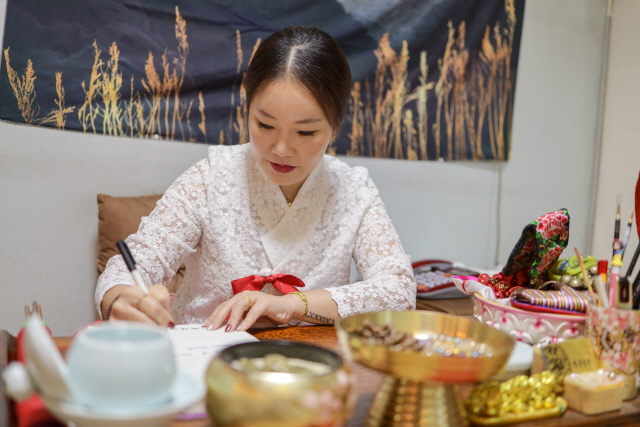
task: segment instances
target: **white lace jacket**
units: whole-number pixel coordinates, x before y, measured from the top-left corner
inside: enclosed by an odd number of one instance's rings
[[[231,280],[254,274],[292,274],[303,280],[306,286],[302,290],[325,289],[330,292],[342,317],[361,312],[415,309],[416,286],[409,258],[405,253],[376,188],[365,168],[349,166],[334,157],[326,156],[305,181],[293,204],[289,207],[278,185],[270,181],[254,160],[248,144],[232,146],[211,146],[207,158],[194,165],[174,182],[148,217],[143,218],[138,232],[126,239],[146,284],[162,283],[168,285],[181,263],[186,264],[186,276],[173,301],[171,311],[177,323],[202,323],[218,304],[232,297]],[[98,312],[104,293],[117,284],[133,285],[133,281],[120,255],[110,259],[98,281],[95,297]],[[353,257],[362,281],[349,284],[350,266]],[[270,284],[264,291],[280,294]]]

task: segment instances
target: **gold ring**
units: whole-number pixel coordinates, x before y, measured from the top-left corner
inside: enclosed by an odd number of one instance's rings
[[[140,305],[144,298],[148,297],[149,296],[148,294],[144,294],[138,299],[135,305],[135,306],[139,311],[140,309]]]
[[[249,307],[251,307],[253,303],[249,296],[245,295],[244,294],[244,298],[246,298],[249,303]]]

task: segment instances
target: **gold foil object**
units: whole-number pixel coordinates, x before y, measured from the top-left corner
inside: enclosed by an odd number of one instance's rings
[[[565,376],[573,372],[587,372],[596,370],[600,367],[600,362],[594,351],[588,338],[584,337],[580,337],[557,343],[548,344],[541,349],[546,369],[553,372],[561,384]]]
[[[385,426],[467,426],[465,409],[456,384],[476,382],[487,379],[504,368],[516,341],[507,334],[471,318],[424,311],[385,311],[350,316],[338,321],[336,325],[340,345],[346,358],[387,374],[372,404],[366,424],[370,427]],[[431,344],[429,351],[418,351],[414,348],[402,349],[361,336],[360,332],[368,323],[381,326],[390,325],[395,330],[411,335],[418,341],[428,341],[436,345],[435,350]],[[481,353],[468,350],[475,348],[486,349]]]
[[[246,427],[305,427],[315,425],[342,426],[349,420],[356,398],[352,374],[349,368],[337,353],[314,345],[281,341],[266,341],[241,344],[229,347],[220,352],[212,361],[207,369],[206,378],[208,391],[206,399],[207,412],[217,427],[241,426]],[[302,373],[269,372],[257,370],[249,371],[234,368],[231,364],[244,358],[263,358],[274,354],[329,365],[329,372],[324,374]]]
[[[465,401],[465,406],[471,420],[478,424],[496,425],[561,415],[565,411],[567,406],[566,401],[558,396],[564,391],[555,374],[549,371],[545,371],[531,376],[521,375],[503,382],[493,381],[486,382],[475,387]]]

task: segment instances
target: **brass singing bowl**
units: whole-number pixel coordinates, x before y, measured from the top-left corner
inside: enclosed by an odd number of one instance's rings
[[[454,384],[477,382],[493,376],[505,367],[516,341],[507,334],[471,318],[426,311],[383,311],[381,312],[357,314],[339,320],[335,325],[341,347],[345,355],[363,365],[396,377],[420,381]],[[436,335],[446,337],[472,340],[478,343],[484,343],[491,352],[477,357],[466,357],[458,355],[432,354],[406,350],[398,350],[380,344],[375,345],[355,333],[367,323],[381,326],[390,325],[399,331],[412,334],[416,338]]]
[[[208,392],[206,399],[207,411],[216,426],[271,427],[302,427],[320,425],[343,426],[349,418],[355,403],[355,390],[350,368],[336,352],[314,345],[284,341],[266,341],[239,344],[224,349],[214,358],[207,369],[206,378]],[[301,359],[328,365],[330,369],[325,374],[302,373],[291,373],[238,370],[232,366],[232,362],[243,357],[252,358],[260,358],[273,353],[280,354],[290,358]]]

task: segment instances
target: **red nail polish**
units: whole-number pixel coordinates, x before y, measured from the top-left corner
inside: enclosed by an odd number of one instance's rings
[[[168,328],[172,328],[171,329],[175,328],[175,323],[171,321],[168,324]]]
[[[225,332],[229,332],[232,328],[232,325],[230,324],[228,324],[225,329]]]

